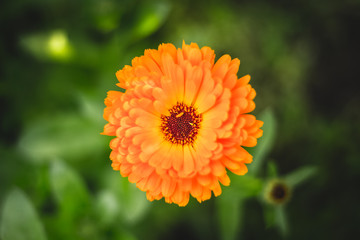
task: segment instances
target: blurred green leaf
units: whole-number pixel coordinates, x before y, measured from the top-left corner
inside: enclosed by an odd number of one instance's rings
[[[146,198],[145,193],[136,188],[135,184],[132,184],[125,179],[123,179],[125,178],[121,179],[122,183],[122,187],[120,191],[122,192],[120,199],[121,205],[121,210],[122,215],[126,218],[128,223],[134,223],[141,219],[141,218],[144,214],[148,208],[149,204],[148,200]]]
[[[137,238],[131,233],[127,231],[122,231],[119,235],[119,240],[137,240]]]
[[[44,228],[32,204],[29,200],[21,190],[15,189],[8,194],[5,201],[2,214],[1,229],[1,239],[6,240],[42,240],[46,239]]]
[[[238,195],[234,196],[230,194],[223,194],[216,199],[217,207],[218,220],[220,224],[221,239],[226,240],[231,240],[236,239],[237,235],[241,228],[242,223],[241,221],[243,213],[243,209],[244,199]]]
[[[42,60],[43,60],[49,57],[48,56],[46,49],[46,42],[48,35],[47,37],[45,33],[33,33],[33,34],[26,36],[22,37],[20,43],[23,48],[30,53],[35,57]]]
[[[103,148],[103,141],[107,140],[99,134],[102,129],[98,124],[80,115],[70,114],[64,114],[45,117],[42,119],[27,126],[19,144],[20,149],[24,151],[27,155],[31,157],[31,160],[37,163],[48,161],[54,157],[58,157],[70,159],[79,159],[83,157],[89,156],[102,150]]]
[[[250,175],[238,176],[234,174],[229,174],[231,181],[230,187],[224,187],[222,195],[216,199],[217,205],[218,216],[218,220],[220,224],[221,234],[222,239],[230,240],[236,238],[237,234],[241,230],[241,225],[242,209],[245,199],[256,196],[262,191],[263,183],[261,179],[255,177]]]
[[[163,24],[167,17],[170,11],[171,6],[169,2],[161,1],[146,1],[141,4],[141,7],[138,13],[138,17],[135,25],[133,29],[133,34],[135,38],[143,38],[153,33]]]
[[[99,223],[105,226],[106,226],[114,222],[119,213],[119,204],[118,200],[116,196],[112,191],[108,190],[102,190],[98,195],[96,199],[96,209]]]
[[[271,150],[275,140],[276,130],[276,120],[272,110],[268,109],[259,115],[259,119],[263,121],[264,123],[263,127],[262,128],[263,132],[263,136],[259,139],[258,138],[258,143],[254,150],[250,150],[250,151],[253,155],[253,159],[254,159],[253,163],[248,166],[250,175],[254,175],[258,174],[261,168],[262,164],[264,160],[267,155]]]
[[[61,208],[61,213],[65,219],[72,219],[82,214],[86,210],[89,205],[90,200],[88,192],[86,187],[83,181],[76,171],[72,169],[63,162],[59,160],[54,160],[51,166],[50,171],[50,182],[52,190],[56,200]]]
[[[146,197],[146,194],[140,190],[133,184],[129,182],[127,178],[124,178],[117,172],[112,171],[109,175],[108,184],[111,190],[115,195],[117,199],[120,214],[125,221],[130,224],[133,224],[137,222],[144,216],[147,211],[150,204]]]
[[[112,0],[103,0],[101,1],[97,1],[92,4],[92,10],[95,23],[98,29],[106,33],[111,31],[118,27],[120,22],[120,19],[123,13],[122,9],[119,8],[116,1]],[[124,3],[122,0],[121,4],[123,5]]]
[[[236,195],[238,195],[245,198],[257,196],[262,190],[263,185],[263,181],[259,178],[257,178],[248,174],[247,174],[243,176],[238,176],[234,174],[229,174],[231,179],[231,185],[223,190],[224,192],[228,192],[229,190],[229,194]]]
[[[285,211],[284,206],[276,206],[275,209],[275,223],[279,229],[279,230],[283,236],[286,236],[288,233],[289,232],[287,220]]]
[[[63,61],[65,60],[69,60],[72,54],[72,48],[70,44],[66,33],[62,30],[55,30],[51,32],[35,33],[23,37],[20,42],[23,48],[29,52],[35,57],[42,60],[50,59]]]
[[[92,96],[83,94],[79,94],[78,96],[81,107],[82,112],[85,117],[95,123],[97,123],[101,126],[102,126],[104,122],[103,118],[99,116],[104,110],[104,105],[103,100],[99,102],[97,97]]]
[[[267,177],[270,178],[277,178],[278,176],[278,172],[276,164],[272,161],[269,161],[267,165]]]
[[[264,218],[267,229],[268,228],[273,226],[275,222],[275,209],[274,207],[270,205],[265,205],[264,203]]]
[[[71,57],[72,53],[72,49],[69,42],[67,35],[63,30],[56,30],[51,33],[48,38],[46,44],[47,48],[46,49],[49,56],[54,59],[59,60],[67,60]]]
[[[299,184],[307,180],[311,177],[317,172],[317,168],[314,166],[306,166],[304,167],[303,167],[294,171],[294,172],[287,174],[289,175],[284,176],[284,180],[290,185],[288,186],[294,187]]]
[[[71,223],[73,228],[69,230],[69,228],[65,229],[67,232],[67,234],[60,237],[60,239],[77,239],[96,240],[101,239],[101,235],[99,229],[99,224],[98,219],[92,218],[84,217],[74,223]],[[64,226],[61,227],[64,229]],[[67,221],[65,224],[68,223]]]

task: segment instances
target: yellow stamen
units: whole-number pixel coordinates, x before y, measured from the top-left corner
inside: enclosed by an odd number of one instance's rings
[[[182,117],[181,116],[185,113],[183,112],[182,112],[178,114],[177,113],[176,118]]]

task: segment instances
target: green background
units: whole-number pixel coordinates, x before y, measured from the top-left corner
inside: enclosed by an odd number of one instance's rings
[[[360,1],[354,0],[336,1],[286,0],[268,1],[202,1],[78,0],[21,0],[1,2],[0,10],[0,210],[0,240],[31,239],[295,239],[343,239],[359,232],[358,223],[360,214],[358,189],[360,164],[360,94],[358,83],[360,74],[358,25],[360,21]],[[238,77],[249,73],[252,77],[251,84],[257,91],[255,116],[264,121],[264,134],[256,148],[250,150],[255,159],[245,177],[231,175],[232,187],[225,187],[221,196],[199,204],[193,198],[185,209],[162,201],[148,202],[144,194],[111,169],[109,142],[111,137],[99,135],[106,121],[101,119],[107,90],[117,90],[115,72],[131,62],[132,57],[143,55],[144,49],[157,47],[160,43],[169,42],[180,48],[183,41],[213,48],[218,57],[226,53],[241,60]],[[270,180],[281,177],[292,189],[292,196],[286,205],[273,206],[265,201],[263,192]]]

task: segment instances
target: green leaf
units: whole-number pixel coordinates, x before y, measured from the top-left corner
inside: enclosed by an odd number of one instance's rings
[[[289,229],[288,225],[285,211],[284,206],[278,206],[276,207],[275,208],[275,223],[282,235],[285,236],[288,234],[289,230]]]
[[[80,176],[72,169],[64,163],[59,160],[55,160],[52,164],[50,170],[50,182],[52,190],[56,200],[61,208],[61,213],[65,219],[72,219],[84,213],[89,204],[89,195],[84,183]]]
[[[299,184],[307,180],[311,177],[316,173],[317,169],[315,166],[307,166],[303,167],[294,171],[295,172],[290,173],[284,177],[284,180],[290,185],[288,186],[294,187]]]
[[[46,238],[44,228],[32,204],[29,200],[21,190],[15,189],[9,193],[5,200],[3,208],[1,230],[1,239],[6,240],[45,240]]]
[[[240,231],[242,223],[241,221],[243,213],[243,203],[244,201],[242,197],[234,195],[228,194],[223,194],[216,199],[216,203],[217,209],[218,219],[220,226],[221,235],[221,239],[226,240],[234,240],[237,236]]]
[[[278,176],[278,172],[276,164],[272,161],[269,161],[267,165],[267,176],[269,179],[273,178],[277,178]]]
[[[149,203],[145,195],[145,193],[136,188],[135,184],[132,184],[125,179],[122,179],[122,187],[121,192],[123,193],[120,198],[122,209],[121,213],[122,213],[128,223],[134,223],[141,219],[142,215],[143,216],[147,209],[149,205]]]
[[[104,105],[103,101],[99,102],[99,100],[96,96],[88,94],[80,93],[76,96],[78,96],[79,101],[83,115],[88,119],[95,123],[98,123],[101,128],[104,122],[103,117],[99,117],[99,113],[102,113],[104,110]]]
[[[93,3],[91,7],[92,11],[95,25],[100,30],[105,33],[107,33],[115,29],[119,26],[120,21],[121,23],[121,18],[122,14],[126,11],[123,9],[127,9],[124,3],[124,1],[119,2],[111,0],[105,0],[101,1],[97,1]]]
[[[262,190],[263,185],[263,181],[260,179],[248,174],[243,176],[239,176],[234,174],[229,174],[230,180],[231,178],[231,183],[230,187],[226,187],[223,192],[231,191],[233,194],[238,195],[244,198],[253,197],[258,195]]]
[[[141,220],[147,211],[150,204],[146,197],[146,194],[137,188],[135,184],[130,183],[127,178],[123,178],[121,175],[116,172],[112,171],[109,175],[108,183],[111,191],[115,194],[118,202],[119,211],[122,218],[129,224],[133,224]]]
[[[57,31],[49,32],[33,33],[33,34],[26,36],[21,39],[21,43],[22,47],[34,56],[42,60],[46,60],[50,59],[55,60],[65,61],[69,60],[72,54],[72,48],[70,44],[66,33],[62,30],[55,30]]]
[[[100,125],[80,115],[70,114],[61,114],[44,118],[27,126],[24,134],[20,140],[19,147],[25,154],[29,156],[32,161],[36,163],[42,163],[51,160],[54,156],[69,159],[81,159],[81,157],[91,156],[91,155],[100,151],[103,149],[103,141],[105,138],[100,135],[102,129]]]
[[[224,187],[222,195],[216,199],[218,216],[218,220],[220,224],[221,233],[222,239],[230,240],[236,238],[238,232],[240,231],[242,223],[241,220],[243,212],[242,208],[245,200],[248,198],[256,196],[260,194],[263,187],[263,183],[261,179],[255,177],[250,175],[239,176],[230,173],[229,176],[231,180],[231,183],[229,187]]]
[[[133,34],[135,38],[143,38],[151,34],[157,30],[165,21],[170,11],[171,6],[170,6],[169,2],[161,1],[146,1],[141,5],[141,9],[139,10],[139,14],[135,25],[133,29]]]
[[[37,34],[33,34],[26,36],[25,36],[21,39],[20,43],[23,48],[35,57],[36,57],[42,60],[46,59],[49,57],[45,46],[46,46],[47,38],[48,38],[47,34],[43,33],[35,33]]]
[[[267,229],[268,228],[273,226],[275,222],[275,210],[274,206],[266,205],[264,203],[264,218]]]
[[[122,240],[137,240],[136,236],[130,232],[125,230],[123,230],[119,235],[119,239]]]
[[[102,190],[98,195],[96,199],[96,211],[98,218],[99,223],[105,226],[107,226],[114,222],[119,213],[119,209],[120,211],[118,200],[116,196],[113,191],[107,190]]]
[[[275,140],[276,130],[276,120],[272,110],[268,109],[259,115],[259,119],[263,121],[264,123],[263,127],[262,128],[263,132],[263,136],[262,137],[258,139],[258,143],[256,147],[252,150],[248,150],[252,153],[254,159],[253,163],[249,165],[249,173],[253,175],[254,175],[258,174],[260,170],[264,160],[267,156],[267,155],[270,151],[271,150]]]

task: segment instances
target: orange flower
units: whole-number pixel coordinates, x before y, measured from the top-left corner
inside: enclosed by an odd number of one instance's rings
[[[131,66],[126,66],[116,73],[119,87],[126,89],[125,93],[117,91],[109,91],[105,103],[104,117],[109,123],[105,125],[103,134],[117,137],[110,141],[112,166],[114,170],[120,170],[121,175],[145,192],[150,201],[165,198],[166,202],[184,206],[188,203],[190,194],[200,202],[210,199],[212,191],[216,197],[222,193],[219,182],[226,186],[230,184],[227,169],[238,175],[243,175],[248,171],[245,164],[252,163],[252,156],[241,146],[252,147],[257,144],[257,140],[262,134],[262,121],[256,120],[255,116],[249,114],[255,107],[253,100],[256,94],[254,89],[249,85],[250,75],[238,79],[236,75],[240,64],[239,59],[233,59],[228,55],[224,55],[214,64],[215,52],[209,47],[200,48],[194,42],[187,46],[184,42],[182,48],[177,49],[171,44],[161,44],[157,50],[152,49],[146,50],[143,56],[134,58]]]

